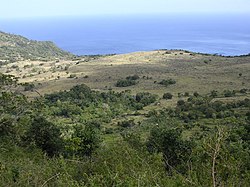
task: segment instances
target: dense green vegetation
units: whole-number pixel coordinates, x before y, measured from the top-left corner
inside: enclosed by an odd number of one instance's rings
[[[9,75],[0,74],[0,172],[0,184],[4,186],[248,186],[250,182],[250,101],[247,97],[249,93],[248,89],[221,92],[212,91],[206,95],[202,95],[196,92],[192,94],[184,94],[185,98],[178,100],[175,107],[152,110],[143,115],[142,111],[161,98],[147,92],[141,92],[134,95],[127,91],[118,93],[113,91],[101,92],[92,90],[84,84],[77,85],[69,90],[46,95],[29,101],[23,94],[17,91],[20,86],[29,86],[29,84],[18,84],[17,78]],[[220,98],[228,98],[229,92],[235,96],[240,96],[238,100],[228,100],[224,101]],[[174,96],[170,93],[165,93],[165,99],[170,99]],[[141,117],[135,121],[131,116]]]

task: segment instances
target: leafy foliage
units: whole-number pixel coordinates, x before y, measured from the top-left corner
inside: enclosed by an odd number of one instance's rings
[[[169,174],[171,174],[176,170],[179,172],[183,172],[187,171],[187,168],[183,168],[182,164],[187,162],[191,153],[192,149],[191,143],[182,139],[180,129],[172,129],[162,128],[156,127],[151,130],[149,138],[147,144],[149,151],[152,152],[156,151],[157,152],[162,152],[166,170],[167,170]]]
[[[74,132],[72,136],[68,141],[67,145],[66,146],[67,151],[69,151],[71,155],[82,157],[84,156],[91,157],[94,151],[98,148],[101,141],[100,134],[100,132],[96,125],[96,123],[90,123],[85,126],[85,127],[81,125],[78,125],[74,127]]]
[[[28,131],[26,135],[26,140],[30,142],[34,142],[35,145],[39,148],[40,148],[45,152],[51,157],[57,155],[61,152],[63,145],[63,141],[61,137],[61,133],[59,128],[54,125],[53,123],[49,122],[43,117],[36,117],[31,124],[31,126]]]

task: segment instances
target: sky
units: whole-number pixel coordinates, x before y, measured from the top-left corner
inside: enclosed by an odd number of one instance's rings
[[[150,14],[157,14],[180,13],[229,13],[227,14],[236,13],[250,13],[250,0],[0,0],[0,19],[21,18],[49,17],[72,16],[118,15]]]

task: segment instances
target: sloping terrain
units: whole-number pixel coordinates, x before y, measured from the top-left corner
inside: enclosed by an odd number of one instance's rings
[[[228,89],[232,90],[235,89],[250,88],[250,56],[234,57],[226,57],[198,54],[190,52],[178,51],[161,51],[142,52],[93,58],[82,57],[79,61],[72,61],[62,60],[58,62],[52,61],[44,63],[40,61],[22,61],[9,64],[0,68],[1,72],[15,75],[20,78],[20,82],[34,82],[38,91],[42,94],[62,90],[67,90],[77,84],[87,84],[90,88],[98,90],[106,90],[111,89],[118,91],[130,90],[134,93],[141,91],[145,91],[161,95],[166,92],[171,92],[176,96],[180,93],[188,92],[192,93],[196,91],[202,93],[208,93],[214,90],[222,91]],[[117,80],[122,79],[135,74],[139,76],[138,84],[127,87],[116,87],[115,85]],[[167,87],[157,84],[164,79],[171,79],[176,80],[176,84]]]
[[[30,40],[22,36],[5,33],[0,31],[0,58],[1,62],[13,62],[21,60],[49,60],[59,58],[68,58],[73,56],[73,55],[60,49],[52,42],[46,41],[42,42],[40,41]]]
[[[159,50],[147,52],[138,52],[129,54],[102,56],[84,56],[67,59],[39,59],[33,60],[23,59],[0,66],[0,171],[1,175],[0,182],[3,186],[167,186],[234,186],[249,186],[250,182],[250,141],[249,137],[250,131],[250,56],[230,57],[225,57],[214,55],[201,54],[177,50]],[[10,45],[11,40],[6,42]],[[20,78],[18,83],[16,77]]]

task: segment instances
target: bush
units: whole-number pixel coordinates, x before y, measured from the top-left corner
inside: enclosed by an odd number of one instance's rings
[[[247,93],[247,89],[242,89],[241,88],[240,93],[245,94]]]
[[[184,95],[185,97],[189,97],[189,92],[185,92]]]
[[[76,74],[69,74],[71,75],[67,78],[77,78]]]
[[[144,92],[140,92],[142,93],[137,93],[136,96],[136,101],[144,105],[145,106],[149,105],[150,104],[155,102],[156,100],[156,95],[150,94],[152,93]]]
[[[177,106],[183,106],[185,103],[185,101],[183,100],[178,100],[177,102]]]
[[[14,134],[15,134],[15,130],[13,122],[13,120],[10,116],[6,115],[7,116],[1,116],[0,123],[0,139],[5,137],[6,136],[10,136]]]
[[[237,94],[236,93],[235,91],[225,90],[224,92],[224,96],[227,97],[233,97]]]
[[[212,90],[214,91],[211,91],[210,97],[214,98],[218,96],[218,92],[216,90]]]
[[[125,128],[131,127],[135,125],[135,124],[134,120],[128,120],[124,121],[118,122],[118,126]]]
[[[170,85],[176,84],[176,81],[172,79],[169,79],[165,80],[165,79],[161,81],[160,80],[159,84],[166,86],[166,87]]]
[[[118,80],[115,85],[117,87],[126,87],[134,85],[136,85],[137,82],[135,80],[125,79],[127,80],[120,79],[122,80]]]
[[[26,83],[22,86],[24,86],[24,91],[32,91],[35,87],[36,86],[32,83]]]
[[[197,97],[201,95],[197,92],[194,92],[193,95],[195,97]]]
[[[128,80],[137,80],[141,78],[137,75],[132,75],[134,76],[129,76],[125,78]]]
[[[170,93],[166,93],[163,95],[163,99],[172,99],[173,95]]]

